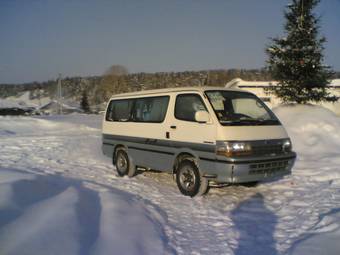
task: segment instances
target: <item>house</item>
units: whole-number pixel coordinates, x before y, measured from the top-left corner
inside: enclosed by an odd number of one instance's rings
[[[27,103],[23,101],[17,100],[4,99],[0,99],[0,115],[32,115],[36,108],[34,105]]]
[[[60,104],[55,100],[51,100],[51,101],[39,108],[39,111],[44,114],[58,114],[60,109],[61,108],[63,114],[78,113],[84,112],[78,107],[69,105],[69,104],[62,103],[61,105],[62,107],[60,107]]]
[[[227,83],[224,87],[231,88],[237,88],[245,90],[255,94],[260,98],[271,108],[275,107],[281,103],[280,99],[279,99],[271,93],[267,92],[266,88],[277,85],[277,81],[246,81],[239,78],[236,78]],[[329,92],[333,95],[340,97],[340,79],[333,79],[329,85]],[[320,105],[331,110],[335,113],[340,116],[340,100],[334,103],[328,102],[317,103]]]

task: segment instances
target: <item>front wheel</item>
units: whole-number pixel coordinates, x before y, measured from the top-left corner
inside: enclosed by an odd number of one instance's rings
[[[188,160],[183,160],[179,165],[179,166],[176,173],[176,179],[177,185],[180,191],[183,195],[193,197],[197,195],[202,195],[206,193],[208,188],[208,180],[200,175],[199,171],[196,165],[192,161]]]

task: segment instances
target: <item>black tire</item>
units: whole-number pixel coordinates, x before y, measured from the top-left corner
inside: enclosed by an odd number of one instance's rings
[[[193,197],[197,195],[201,195],[205,194],[208,188],[208,180],[202,177],[195,163],[189,160],[183,160],[179,165],[176,172],[176,182],[178,187],[180,191],[183,195]]]
[[[118,150],[117,150],[114,161],[114,164],[116,168],[117,174],[122,177],[123,176],[128,174],[128,172],[130,165],[129,159],[127,154],[125,150],[121,149],[120,149]]]
[[[137,169],[137,168],[132,161],[130,157],[129,158],[129,165],[128,174],[127,174],[130,178],[136,175]]]
[[[258,186],[259,182],[260,181],[254,181],[252,182],[242,183],[243,186],[251,188],[254,187]]]
[[[127,175],[131,178],[132,177],[136,175],[136,168],[131,159],[128,155],[126,150],[124,149],[118,149],[116,153],[116,155],[113,162],[117,170],[118,175],[122,177],[122,176]],[[121,164],[123,162],[127,163],[126,164],[123,168]]]

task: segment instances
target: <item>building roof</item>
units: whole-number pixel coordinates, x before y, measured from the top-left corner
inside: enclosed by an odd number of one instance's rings
[[[59,104],[56,100],[52,100],[38,109],[43,110],[52,110],[57,109],[59,108]],[[79,111],[80,109],[76,107],[71,106],[64,103],[61,103],[62,107],[64,110],[68,110]]]
[[[277,81],[246,81],[239,78],[236,78],[232,80],[225,85],[226,88],[239,88],[246,87],[250,88],[251,87],[255,88],[258,87],[258,88],[262,87],[275,86],[277,83]],[[332,79],[329,85],[330,86],[334,87],[332,86],[340,87],[340,79]]]
[[[331,80],[330,86],[339,86],[340,88],[340,79],[335,79]]]
[[[236,88],[241,86],[258,87],[266,87],[275,85],[278,83],[275,81],[247,81],[243,80],[240,78],[236,78],[232,80],[225,85],[226,88]]]
[[[8,99],[4,99],[0,98],[0,108],[5,109],[11,108],[26,109],[31,109],[36,107],[33,105],[20,100]]]

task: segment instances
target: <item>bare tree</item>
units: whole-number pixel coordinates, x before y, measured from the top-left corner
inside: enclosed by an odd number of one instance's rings
[[[129,90],[128,84],[127,81],[127,77],[128,71],[126,67],[119,65],[112,65],[103,75],[100,82],[99,88],[98,88],[96,97],[101,97],[96,100],[97,101],[102,101],[100,102],[107,101],[111,96],[111,95],[119,93],[128,92]]]
[[[128,69],[125,67],[121,65],[112,65],[109,69],[108,68],[104,74],[104,76],[118,76],[127,75],[128,73]]]

